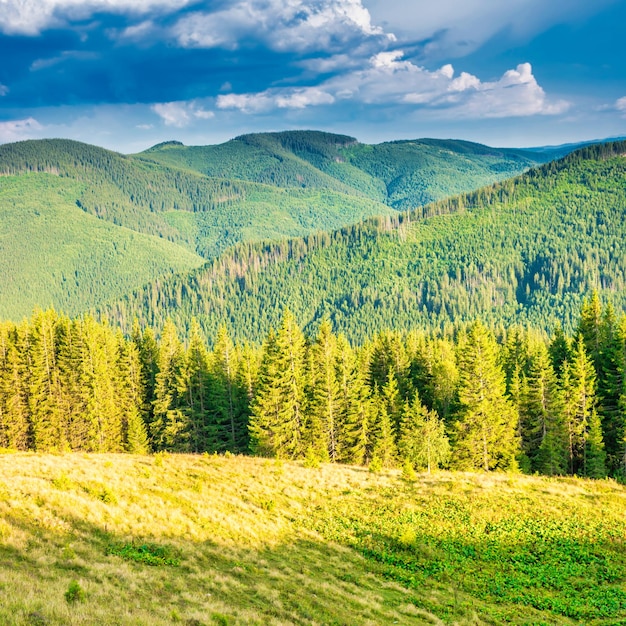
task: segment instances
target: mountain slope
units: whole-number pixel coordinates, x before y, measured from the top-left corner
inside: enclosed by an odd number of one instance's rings
[[[0,317],[14,319],[30,315],[35,307],[53,306],[75,316],[89,307],[103,304],[168,273],[185,271],[200,266],[205,260],[186,249],[160,238],[135,232],[89,215],[76,206],[75,199],[81,192],[80,183],[49,174],[28,174],[20,176],[5,176],[0,179],[0,205],[2,212],[0,223],[0,273],[3,277],[0,288]]]
[[[343,194],[323,186],[288,192],[270,185],[208,177],[198,173],[172,168],[69,140],[39,140],[0,146],[0,174],[50,173],[82,183],[75,203],[86,212],[113,223],[175,242],[207,258],[214,256],[236,241],[300,235],[319,229],[332,229],[372,215],[390,213],[389,208],[364,197]],[[318,216],[312,215],[312,208],[319,209]],[[273,207],[272,215],[268,215],[268,207]]]
[[[387,624],[620,624],[626,619],[624,532],[625,487],[613,481],[535,477],[510,474],[433,473],[406,480],[392,470],[375,474],[356,467],[323,465],[317,468],[259,458],[188,455],[64,455],[16,454],[0,456],[0,622],[6,626],[111,624],[137,626],[248,624],[252,625]]]
[[[240,246],[200,271],[139,292],[107,310],[107,314],[127,326],[135,316],[158,327],[170,315],[183,328],[195,315],[211,337],[220,323],[227,321],[238,339],[260,340],[272,325],[277,326],[284,307],[289,305],[302,325],[312,325],[328,314],[336,327],[356,341],[387,327],[440,326],[481,316],[493,323],[527,323],[548,329],[558,322],[570,329],[584,297],[594,288],[612,298],[617,306],[626,308],[626,157],[625,141],[584,149],[511,180],[401,216],[374,220],[328,235],[322,234],[278,244]]]
[[[389,142],[376,145],[361,144],[353,137],[313,131],[288,131],[286,132],[245,135],[220,145],[187,147],[178,142],[167,142],[153,147],[137,156],[145,159],[209,175],[293,187],[321,187],[345,193],[364,195],[398,209],[412,208],[444,197],[471,190],[520,173],[532,166],[552,159],[551,150],[537,151],[493,148],[465,141],[427,139]]]
[[[238,242],[299,236],[322,229],[335,229],[368,216],[390,213],[394,210],[363,196],[348,195],[324,188],[286,189],[253,183],[212,178],[127,157],[97,147],[66,140],[26,141],[0,146],[0,228],[4,237],[0,249],[0,268],[6,269],[6,278],[0,285],[0,315],[15,319],[32,312],[34,306],[53,306],[73,315],[115,299],[167,273],[184,271],[202,264],[203,259],[212,258]]]

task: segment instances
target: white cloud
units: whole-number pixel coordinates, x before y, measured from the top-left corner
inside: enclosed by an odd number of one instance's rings
[[[0,97],[3,96],[4,96],[9,92],[9,88],[6,86],[0,83]]]
[[[615,103],[615,107],[618,111],[622,112],[626,115],[626,96],[624,96],[616,101]]]
[[[54,57],[48,58],[37,59],[31,64],[30,69],[31,71],[35,71],[47,68],[71,60],[92,60],[98,58],[98,54],[89,52],[73,51],[62,51],[60,55]]]
[[[472,52],[500,31],[507,29],[509,39],[524,40],[555,25],[580,20],[619,0],[565,0],[550,2],[543,0],[472,0],[441,0],[417,3],[413,0],[363,0],[374,22],[387,30],[395,33],[401,41],[430,41],[425,50],[426,57],[463,56]]]
[[[216,47],[237,48],[242,41],[252,38],[262,41],[272,49],[279,51],[304,51],[321,50],[328,51],[340,48],[356,38],[375,36],[393,40],[393,35],[385,35],[382,30],[372,24],[369,13],[360,0],[236,0],[226,8],[212,13],[196,12],[181,18],[172,29],[172,34],[183,47],[211,48]]]
[[[117,14],[142,15],[151,12],[168,13],[181,9],[194,0],[0,0],[0,30],[6,34],[36,35],[47,28],[61,26],[72,20],[87,19],[97,12],[104,12]]]
[[[488,118],[560,114],[570,106],[566,101],[550,101],[532,73],[532,67],[527,63],[518,65],[516,69],[508,70],[499,80],[483,82],[477,77],[465,72],[455,78],[453,67],[448,64],[435,71],[430,71],[404,59],[401,51],[379,53],[371,58],[367,67],[330,78],[316,87],[294,88],[272,88],[259,93],[222,95],[217,97],[217,107],[224,109],[237,109],[247,113],[264,112],[277,108],[303,108],[308,106],[327,105],[339,100],[352,101],[373,105],[402,105],[426,107],[433,109],[444,109],[447,115],[454,117]]]
[[[0,143],[14,142],[30,138],[33,134],[43,129],[43,126],[35,119],[30,117],[25,119],[0,122]]]
[[[330,93],[315,87],[302,88],[270,89],[257,94],[233,94],[219,95],[216,102],[218,109],[237,109],[246,113],[261,113],[276,109],[303,109],[309,106],[315,106],[334,103],[335,99]]]
[[[151,108],[163,121],[166,126],[173,126],[178,128],[182,128],[189,125],[196,119],[208,120],[214,117],[214,113],[201,107],[197,102],[193,101],[188,102],[176,101],[178,102],[159,103],[153,104]]]

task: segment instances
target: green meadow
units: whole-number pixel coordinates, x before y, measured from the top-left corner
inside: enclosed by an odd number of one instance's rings
[[[626,619],[626,554],[626,488],[612,481],[535,477],[501,473],[440,473],[408,475],[395,471],[370,472],[366,468],[325,464],[318,466],[239,456],[80,454],[54,455],[19,453],[0,456],[0,623],[10,625],[120,624],[206,624],[624,624]]]

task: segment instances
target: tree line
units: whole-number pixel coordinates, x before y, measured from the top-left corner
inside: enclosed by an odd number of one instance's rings
[[[0,323],[0,447],[19,450],[120,452],[234,452],[317,462],[338,462],[381,467],[398,466],[410,471],[443,467],[470,470],[513,470],[550,475],[624,476],[626,469],[626,317],[618,318],[610,305],[602,306],[596,293],[584,303],[575,332],[569,337],[558,327],[551,336],[517,326],[495,331],[476,321],[451,333],[383,331],[355,347],[324,318],[314,336],[306,337],[292,313],[286,310],[279,328],[270,330],[262,345],[235,345],[223,325],[209,348],[196,322],[184,344],[174,323],[167,321],[158,339],[152,329],[135,325],[129,337],[87,315],[73,320],[49,310],[36,312],[29,321]]]

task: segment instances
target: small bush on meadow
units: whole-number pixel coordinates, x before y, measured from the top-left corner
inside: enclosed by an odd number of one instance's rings
[[[81,586],[78,581],[72,580],[69,585],[67,590],[64,595],[67,602],[71,604],[77,602],[81,602],[85,600],[86,595],[84,590]]]

